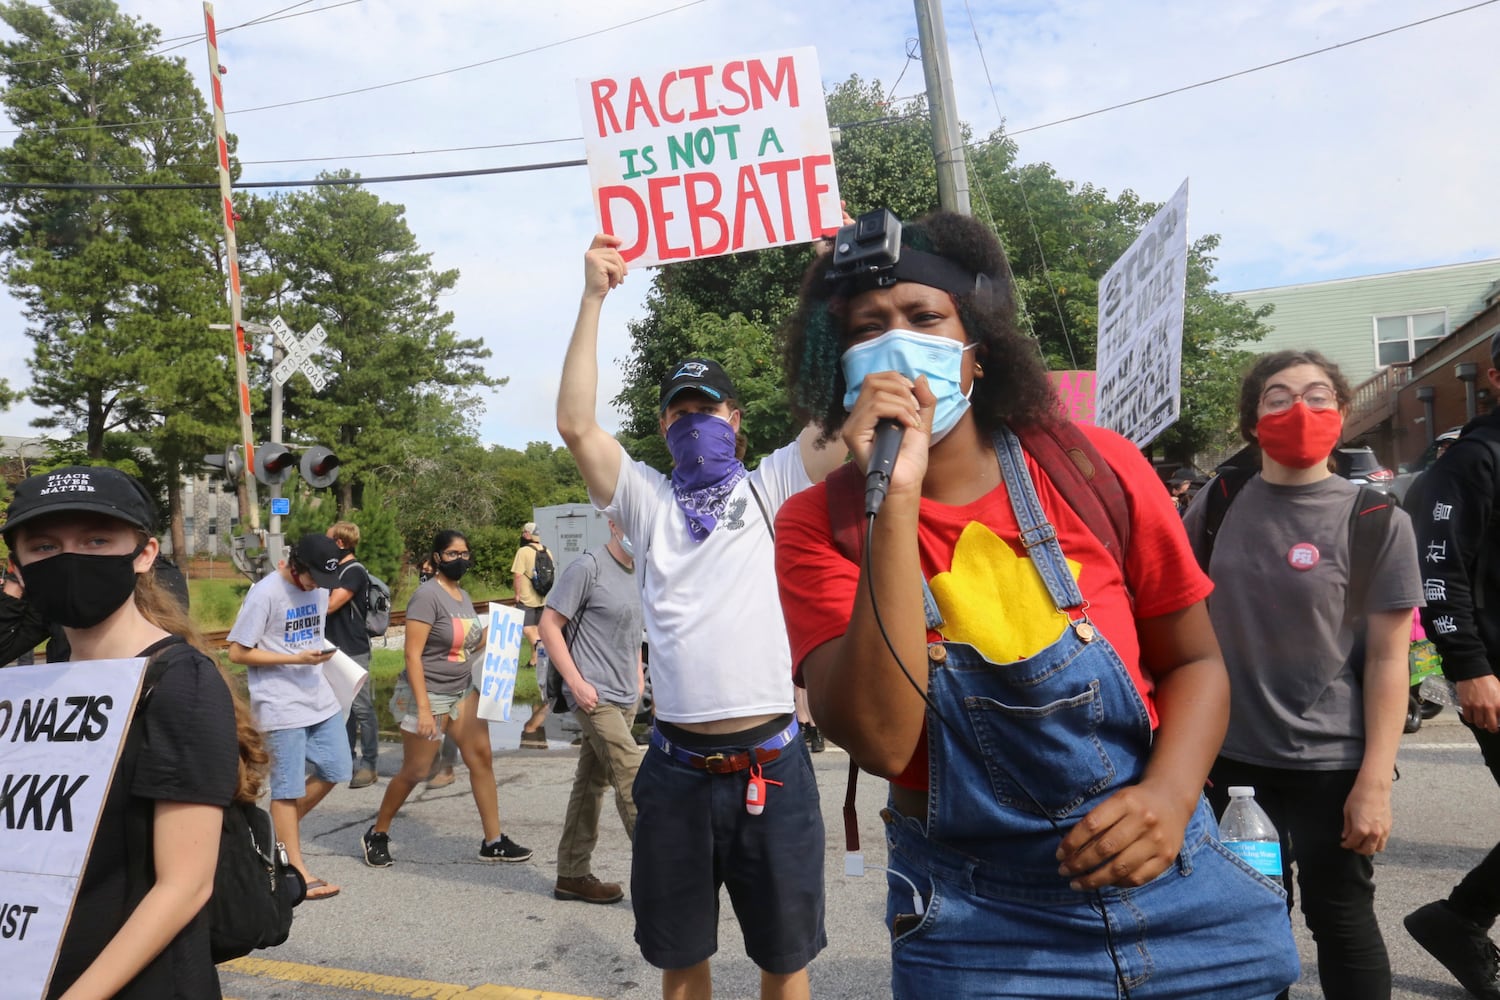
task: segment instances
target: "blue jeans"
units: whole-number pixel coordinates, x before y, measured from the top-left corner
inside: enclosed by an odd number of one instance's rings
[[[350,655],[354,661],[366,668],[367,674],[366,682],[354,697],[346,727],[352,760],[356,769],[363,767],[375,770],[378,754],[378,724],[376,711],[373,706],[372,685],[368,677],[371,654]]]
[[[1024,1000],[1116,999],[1127,992],[1131,1000],[1248,1000],[1272,997],[1298,977],[1298,961],[1282,891],[1234,857],[1218,842],[1216,824],[1202,799],[1189,823],[1177,862],[1144,886],[1077,893],[1057,871],[1056,849],[1064,833],[1116,791],[1141,780],[1153,737],[1145,704],[1110,641],[1085,624],[1084,603],[1054,535],[1050,536],[1015,436],[1004,430],[995,440],[1001,467],[1021,529],[1037,542],[1028,550],[1060,614],[1074,620],[1051,645],[1022,660],[997,665],[963,642],[937,643],[929,651],[928,715],[929,783],[926,817],[904,817],[888,809],[889,868],[910,880],[925,902],[921,918],[914,916],[913,888],[894,874],[889,880],[887,922],[892,931],[892,987],[895,998],[961,997]]]

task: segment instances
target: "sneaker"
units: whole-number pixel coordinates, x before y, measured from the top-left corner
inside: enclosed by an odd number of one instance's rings
[[[445,787],[454,783],[455,779],[455,773],[453,766],[437,767],[426,782],[426,788],[435,789]]]
[[[362,837],[364,860],[367,866],[375,868],[389,867],[394,863],[389,850],[389,834],[385,832],[375,832],[372,825]]]
[[[1462,917],[1444,901],[1436,901],[1423,906],[1404,917],[1404,924],[1408,932],[1417,943],[1442,964],[1471,995],[1482,1000],[1500,1000],[1500,953],[1484,928]]]
[[[376,771],[372,768],[366,767],[360,767],[354,773],[352,779],[349,783],[348,787],[352,789],[356,789],[370,786],[375,784],[378,779]]]
[[[548,748],[548,742],[545,733],[540,730],[530,731],[523,730],[520,742],[520,749],[539,749],[544,750]]]
[[[533,851],[516,843],[503,833],[498,841],[490,842],[482,841],[478,856],[482,860],[516,863],[530,861]]]
[[[579,877],[558,877],[554,890],[554,898],[561,900],[578,900],[598,904],[608,904],[620,901],[624,894],[621,884],[601,882],[596,876],[590,874]]]

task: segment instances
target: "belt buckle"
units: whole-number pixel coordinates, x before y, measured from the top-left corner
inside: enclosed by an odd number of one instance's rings
[[[727,763],[727,756],[721,753],[714,753],[702,757],[702,766],[706,771],[714,772],[716,766],[723,768]]]

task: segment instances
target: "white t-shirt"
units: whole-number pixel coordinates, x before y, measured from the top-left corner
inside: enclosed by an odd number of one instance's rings
[[[615,494],[603,509],[630,537],[643,572],[638,575],[650,652],[649,663],[656,717],[671,723],[696,723],[794,711],[790,650],[776,584],[772,533],[750,488],[752,483],[772,518],[788,497],[810,486],[798,442],[794,441],[765,458],[730,494],[725,511],[707,540],[692,541],[685,516],[675,502],[670,478],[623,453]]]
[[[324,623],[330,593],[321,587],[307,592],[288,582],[277,572],[251,586],[228,637],[229,642],[278,654],[290,654],[325,648]],[[341,711],[337,698],[325,678],[322,664],[285,664],[246,668],[252,711],[258,725],[266,732],[314,725]]]

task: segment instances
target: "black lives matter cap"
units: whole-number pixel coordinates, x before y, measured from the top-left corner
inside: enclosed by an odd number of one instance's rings
[[[686,390],[700,392],[720,402],[737,398],[732,381],[719,364],[711,360],[702,358],[688,358],[678,362],[670,368],[668,377],[662,382],[660,396],[660,408],[663,413],[674,397]]]
[[[133,477],[117,469],[101,466],[71,466],[32,476],[17,485],[0,529],[9,541],[15,528],[40,517],[59,512],[95,513],[115,518],[150,533],[156,531],[156,507],[145,488]]]

